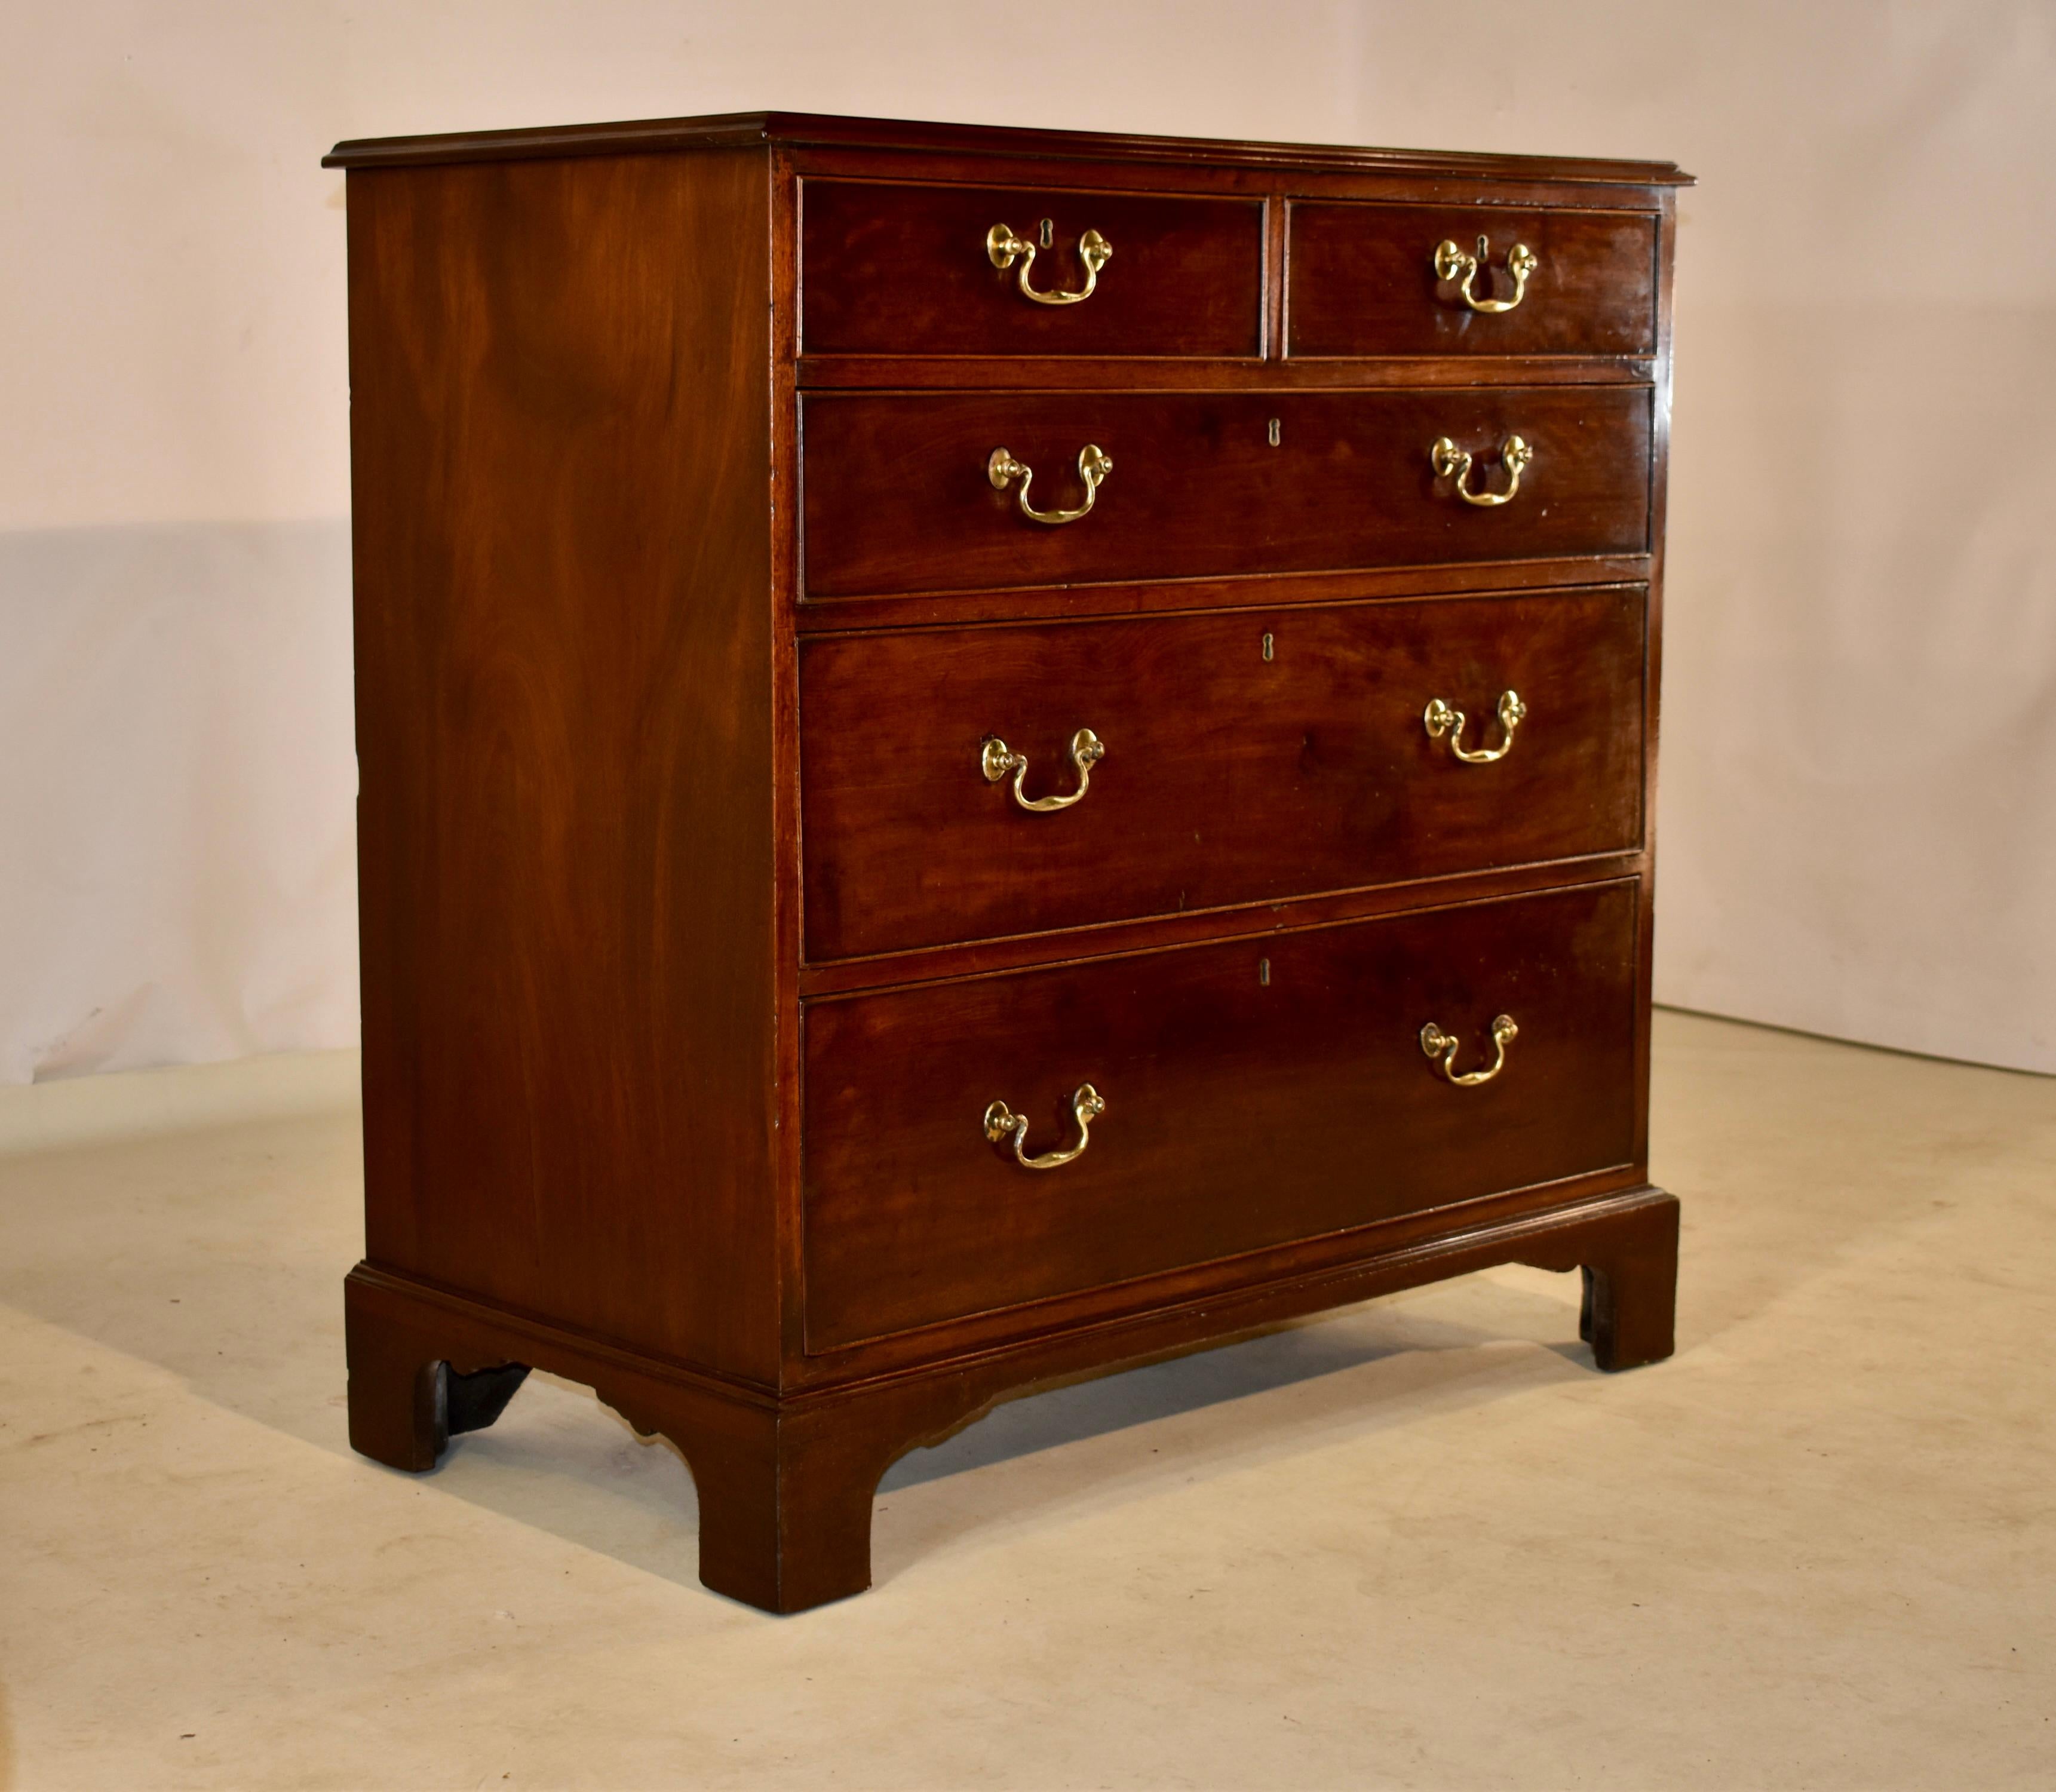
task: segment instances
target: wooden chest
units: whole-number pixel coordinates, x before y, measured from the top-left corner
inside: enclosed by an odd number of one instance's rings
[[[397,1467],[431,1467],[452,1434],[491,1422],[532,1364],[581,1381],[692,1465],[706,1584],[769,1609],[798,1610],[866,1586],[872,1496],[884,1466],[1011,1391],[1504,1261],[1584,1271],[1584,1334],[1605,1369],[1670,1351],[1678,1208],[1646,1180],[1653,806],[1675,167],[978,129],[773,114],[341,144],[348,187],[368,1248],[346,1283],[352,1442]]]

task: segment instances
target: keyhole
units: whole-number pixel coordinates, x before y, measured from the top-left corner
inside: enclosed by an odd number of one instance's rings
[[[1481,265],[1489,260],[1489,237],[1481,234],[1477,239],[1477,259]]]
[[[1274,657],[1274,638],[1271,633],[1267,632],[1262,635],[1261,641],[1262,658],[1265,663],[1272,663]]]
[[[1281,419],[1275,417],[1268,420],[1267,432],[1268,445],[1275,448],[1280,445],[1281,432]]]
[[[1267,957],[1259,959],[1259,985],[1267,987],[1271,983],[1271,963]]]
[[[1039,246],[1046,249],[1052,247],[1054,238],[1054,220],[1046,216],[1039,223]]]

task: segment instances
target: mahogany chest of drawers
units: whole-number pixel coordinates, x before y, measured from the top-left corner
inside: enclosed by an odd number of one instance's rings
[[[1605,1369],[1670,1351],[1678,1207],[1646,1180],[1654,773],[1675,168],[941,127],[775,114],[341,144],[348,190],[368,1249],[346,1284],[351,1440],[374,1458],[415,1470],[499,1412],[532,1364],[575,1379],[686,1456],[698,1491],[703,1580],[750,1604],[793,1611],[866,1586],[872,1492],[890,1459],[1019,1389],[1500,1262],[1584,1272],[1584,1332]]]

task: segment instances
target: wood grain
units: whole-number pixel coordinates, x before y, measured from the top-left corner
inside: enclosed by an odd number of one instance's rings
[[[812,961],[1310,895],[1388,881],[1634,849],[1641,825],[1644,637],[1643,591],[1632,586],[1525,597],[1352,605],[1080,624],[888,633],[808,642],[801,659],[806,940]],[[1075,789],[1065,749],[1079,726],[1090,726],[1107,746],[1082,801],[1059,813],[1029,813],[979,770],[980,743],[994,734],[1029,757],[1031,799]],[[1529,712],[1504,760],[1465,765],[1423,728],[1423,707],[1436,695],[1465,711],[1468,749],[1499,743],[1494,704],[1505,689],[1518,690]]]
[[[776,1402],[664,1362],[635,1355],[546,1319],[497,1308],[363,1264],[345,1283],[353,1445],[390,1466],[420,1471],[433,1465],[449,1442],[421,1394],[439,1362],[467,1370],[516,1359],[594,1388],[640,1433],[670,1437],[687,1462],[698,1490],[700,1572],[707,1586],[767,1611],[793,1612],[860,1591],[869,1584],[871,1501],[884,1467],[915,1445],[937,1441],[1009,1393],[1235,1338],[1309,1313],[1508,1262],[1586,1273],[1587,1299],[1582,1327],[1599,1368],[1619,1371],[1671,1354],[1679,1205],[1663,1191],[1643,1186],[1468,1224],[1382,1253],[1132,1313],[1115,1322],[1051,1331],[913,1371],[797,1391]]]
[[[1657,216],[1653,212],[1592,212],[1479,204],[1406,205],[1298,203],[1288,208],[1287,351],[1291,357],[1564,355],[1646,357],[1655,347]],[[1469,310],[1455,285],[1437,280],[1432,259],[1445,239],[1475,256],[1478,236],[1489,236],[1490,251],[1471,289],[1479,299],[1511,299],[1515,290],[1504,265],[1511,247],[1522,243],[1540,259],[1516,310],[1487,314]]]
[[[1641,552],[1647,548],[1650,394],[1647,388],[1493,388],[1425,392],[880,395],[814,392],[803,397],[805,589],[810,600],[885,594]],[[1100,445],[1114,462],[1090,514],[1069,525],[1037,525],[986,478],[987,457],[1002,445],[1035,471],[1030,499],[1042,510],[1082,504],[1077,457],[1087,443]],[[1496,463],[1500,444],[1518,433],[1535,450],[1515,501],[1493,509],[1466,504],[1430,465],[1429,447],[1444,435],[1480,457],[1471,486],[1504,484]],[[1279,445],[1269,445],[1271,418],[1279,419]]]
[[[1265,206],[1262,201],[972,185],[916,186],[813,180],[801,188],[804,353],[969,355],[1261,356]],[[1018,291],[1018,267],[996,268],[986,254],[986,234],[997,223],[1033,242],[1045,217],[1053,224],[1051,244],[1038,247],[1030,273],[1036,291],[1081,290],[1087,276],[1077,253],[1082,232],[1097,229],[1114,250],[1089,298],[1072,305],[1038,305]]]
[[[762,258],[706,258],[704,245],[765,231],[769,189],[761,156],[496,164],[353,176],[349,215],[368,1252],[370,1260],[527,1310],[569,1313],[604,1335],[772,1382],[778,1366],[773,1191],[772,818],[767,318]]]
[[[1066,156],[1137,165],[1167,163],[1214,167],[1331,170],[1362,176],[1390,173],[1496,181],[1537,180],[1639,186],[1690,184],[1674,162],[1394,149],[995,127],[765,111],[705,117],[353,140],[337,143],[323,165],[355,168],[428,165],[481,160],[523,160],[745,148],[815,146],[846,150],[900,149],[990,164],[998,157]]]
[[[1630,883],[1584,888],[1272,937],[810,1004],[805,1019],[807,1149],[805,1186],[809,1346],[819,1350],[1493,1193],[1627,1162],[1635,1144],[1632,1082],[1636,888]],[[1030,1153],[1077,1142],[1070,1100],[1086,1082],[1108,1102],[1083,1156],[1049,1173],[1027,1172],[981,1134],[979,1117],[995,1099],[1030,1118]],[[1421,1050],[1420,1029],[1431,1020],[1465,1038],[1460,1070],[1489,1062],[1489,1024],[1504,1011],[1521,1025],[1500,1078],[1472,1089],[1449,1085]]]

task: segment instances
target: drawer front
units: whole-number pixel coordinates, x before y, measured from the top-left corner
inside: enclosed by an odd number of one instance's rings
[[[1328,928],[813,1004],[805,1015],[805,1244],[808,1347],[819,1351],[1627,1163],[1633,1156],[1636,885],[1611,884]],[[992,1103],[1028,1121],[1020,1147],[1030,1157],[1078,1144],[1074,1102],[1086,1083],[1105,1101],[1081,1155],[1040,1173],[1016,1162],[1013,1134],[991,1142],[985,1128]],[[1446,1080],[1489,1066],[1500,1015],[1517,1023],[1497,1076],[1471,1087]],[[1453,1059],[1424,1052],[1421,1030],[1432,1023],[1457,1038]]]
[[[927,187],[808,180],[801,196],[802,352],[969,355],[1081,355],[1254,357],[1262,354],[1264,212],[1263,201],[971,187]],[[1032,255],[991,247],[994,226],[1034,251]],[[1109,251],[1095,271],[1081,255],[1081,244]]]
[[[1638,585],[1500,597],[1378,603],[1019,627],[997,627],[816,639],[801,647],[805,923],[813,961],[1188,911],[1637,847],[1641,834],[1646,592]],[[1070,745],[1081,727],[1093,731],[1105,756],[1085,763],[1085,796],[1059,810],[1025,809],[1080,788]],[[983,744],[994,736],[1027,761],[1025,770],[989,780]],[[1437,698],[1465,719],[1430,734],[1425,716]],[[1509,690],[1522,706],[1511,741],[1497,710]],[[1503,749],[1488,763],[1457,757]]]
[[[1647,552],[1651,394],[1646,387],[1557,387],[1302,394],[811,395],[803,402],[805,586],[809,599],[1641,552]],[[1516,436],[1532,451],[1508,502],[1481,505],[1463,496],[1503,496],[1510,486],[1501,449]],[[1029,469],[1028,504],[1045,514],[1091,508],[1070,523],[1039,524],[1024,514],[1009,461]],[[1112,467],[1092,489],[1078,466],[1088,446],[1102,449]],[[1443,440],[1474,461],[1461,475],[1433,451]]]
[[[1655,351],[1657,239],[1655,218],[1649,214],[1365,204],[1294,204],[1289,212],[1287,353],[1295,357],[1479,355],[1648,356]],[[1534,257],[1533,271],[1516,282],[1508,262],[1523,247]],[[1447,242],[1475,267],[1445,259],[1438,269],[1437,251]],[[1463,295],[1466,278],[1472,299],[1487,305],[1514,303],[1510,311],[1477,310]],[[1484,258],[1478,258],[1479,236],[1489,239]]]

